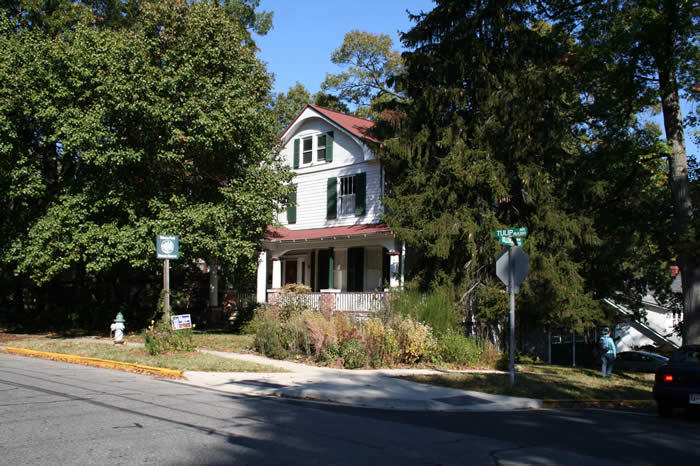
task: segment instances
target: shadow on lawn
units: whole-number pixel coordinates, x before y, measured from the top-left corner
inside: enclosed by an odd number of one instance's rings
[[[602,378],[596,369],[578,368],[562,368],[554,366],[539,366],[536,373],[525,369],[515,374],[515,386],[510,388],[510,374],[474,373],[410,376],[405,378],[412,381],[461,389],[523,397],[554,400],[652,400],[652,380],[636,374],[615,374],[609,378]]]

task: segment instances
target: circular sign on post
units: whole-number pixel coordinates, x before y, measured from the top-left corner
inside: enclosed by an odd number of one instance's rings
[[[156,246],[158,259],[179,259],[179,237],[176,235],[157,235]]]

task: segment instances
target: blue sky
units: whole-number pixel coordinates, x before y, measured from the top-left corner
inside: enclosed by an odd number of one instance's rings
[[[340,46],[346,33],[355,29],[377,34],[381,33],[391,35],[396,50],[402,50],[398,32],[406,32],[413,26],[406,11],[416,14],[433,10],[433,0],[353,0],[349,1],[329,0],[261,0],[259,10],[273,11],[273,29],[264,36],[254,36],[260,49],[259,56],[275,76],[274,93],[285,92],[299,81],[312,94],[318,91],[327,73],[338,74],[342,69],[330,62],[331,53]],[[686,148],[688,155],[698,157],[698,148],[691,140],[691,129],[686,128]],[[664,124],[660,116],[644,115],[660,124]],[[692,109],[687,103],[682,109],[684,114]]]
[[[329,0],[261,0],[259,10],[274,11],[273,28],[266,36],[254,36],[260,49],[259,58],[267,63],[268,71],[275,74],[274,92],[286,92],[299,81],[313,94],[318,91],[327,73],[336,74],[342,70],[330,61],[332,52],[341,46],[345,33],[355,29],[377,34],[390,34],[396,50],[402,50],[398,31],[407,31],[413,26],[405,10],[415,14],[432,10],[434,5],[432,0],[353,0],[349,1]]]

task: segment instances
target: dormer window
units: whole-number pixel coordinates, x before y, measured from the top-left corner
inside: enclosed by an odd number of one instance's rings
[[[326,133],[300,138],[294,140],[293,168],[297,168],[321,162],[333,162],[333,131]],[[313,157],[314,151],[316,154],[316,158]]]
[[[317,138],[317,161],[325,161],[326,159],[326,136],[324,133],[323,135],[319,135]]]
[[[312,162],[313,148],[313,137],[302,138],[302,158],[303,164],[309,164]]]

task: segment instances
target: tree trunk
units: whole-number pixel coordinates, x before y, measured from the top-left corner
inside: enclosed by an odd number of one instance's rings
[[[657,59],[666,140],[672,150],[668,158],[676,238],[675,250],[678,257],[682,283],[684,308],[684,314],[682,336],[684,345],[700,342],[700,270],[694,245],[696,239],[693,229],[693,214],[687,161],[677,80],[673,64],[674,28],[676,11],[670,9],[666,13],[666,28],[663,49]]]

